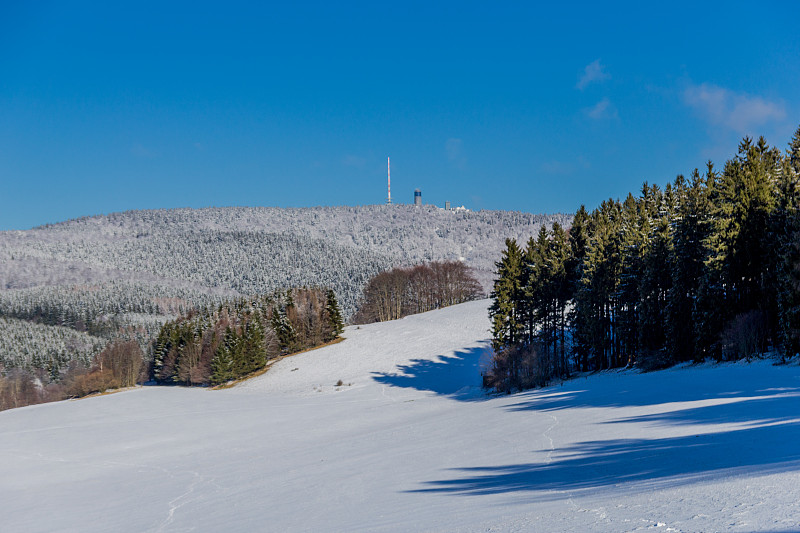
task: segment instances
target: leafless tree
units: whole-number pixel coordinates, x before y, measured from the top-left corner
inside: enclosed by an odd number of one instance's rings
[[[460,262],[434,262],[409,268],[396,268],[376,275],[368,282],[363,294],[362,305],[353,319],[353,323],[366,323],[398,319],[409,314],[419,313],[475,299],[482,294],[480,285],[468,268]]]
[[[136,341],[116,341],[109,344],[97,357],[97,366],[100,372],[110,373],[110,380],[113,386],[124,387],[135,385],[139,377],[144,358],[144,354]]]

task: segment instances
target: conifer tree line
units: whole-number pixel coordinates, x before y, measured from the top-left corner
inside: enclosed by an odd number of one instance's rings
[[[420,313],[476,299],[483,294],[481,286],[468,267],[461,261],[443,261],[422,264],[411,267],[398,267],[380,273],[372,277],[364,288],[361,306],[351,321],[356,324],[363,324],[398,319],[411,314]]]
[[[343,318],[333,291],[316,288],[295,288],[270,295],[238,300],[220,305],[217,309],[192,312],[164,325],[154,343],[152,376],[158,383],[184,385],[219,384],[243,377],[264,367],[268,361],[280,355],[304,350],[337,339],[343,330]]]
[[[800,127],[783,153],[763,140],[743,139],[736,155],[718,171],[710,161],[702,173],[696,168],[688,179],[681,175],[663,188],[645,183],[638,195],[629,194],[624,201],[607,200],[590,213],[581,205],[568,232],[556,223],[522,246],[510,238],[498,264],[490,311],[495,357],[484,383],[504,392],[543,385],[555,377],[568,377],[572,371],[592,371],[633,365],[652,370],[681,362],[747,358],[773,349],[790,358],[800,350]]]
[[[107,341],[63,327],[32,325],[60,335],[61,346],[82,347],[82,359],[74,359],[60,352],[46,351],[44,355],[35,354],[30,360],[8,366],[0,357],[0,410],[84,396],[112,389],[131,386],[153,379],[163,384],[203,385],[224,383],[263,368],[269,360],[280,355],[314,347],[339,337],[344,328],[342,314],[333,290],[303,288],[277,292],[272,295],[221,303],[215,310],[193,310],[163,325],[152,346],[153,358],[148,358],[137,341],[121,337]],[[31,324],[20,320],[0,318],[0,339],[10,342],[30,333]]]

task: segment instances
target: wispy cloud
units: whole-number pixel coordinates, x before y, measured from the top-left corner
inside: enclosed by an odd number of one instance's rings
[[[466,158],[463,152],[463,141],[459,138],[448,138],[445,144],[445,150],[448,160],[457,167],[463,169],[466,164]]]
[[[708,83],[698,85],[691,85],[684,90],[683,97],[684,103],[696,111],[710,126],[726,128],[741,135],[754,133],[756,129],[763,125],[771,122],[784,120],[786,113],[783,103],[769,101],[761,97],[734,91]]]
[[[595,82],[601,82],[610,79],[611,75],[606,71],[605,66],[601,64],[599,58],[585,67],[583,75],[580,78],[576,86],[579,90],[583,90],[588,85]]]
[[[362,157],[354,155],[347,155],[342,158],[342,165],[346,167],[350,167],[363,168],[366,163],[366,159]]]
[[[573,174],[578,170],[591,168],[589,164],[583,156],[578,156],[578,157],[567,162],[559,160],[550,160],[545,162],[540,165],[540,171],[548,175],[561,176],[568,176]]]
[[[140,143],[135,143],[130,150],[131,154],[139,158],[147,159],[151,159],[157,156],[156,151],[145,146]]]
[[[447,156],[450,161],[454,161],[460,157],[463,143],[461,139],[455,138],[449,138],[445,144],[445,148]]]
[[[618,119],[618,113],[616,107],[612,104],[608,98],[603,98],[594,106],[584,109],[585,114],[590,118],[594,120],[614,119]]]
[[[556,160],[544,162],[540,167],[540,170],[546,174],[564,176],[572,174],[575,170],[574,165]]]

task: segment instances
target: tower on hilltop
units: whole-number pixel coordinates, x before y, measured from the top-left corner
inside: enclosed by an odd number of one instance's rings
[[[390,168],[390,159],[387,155],[387,193],[388,191],[387,202],[386,200],[387,205],[391,205],[392,204],[391,195],[391,191]]]

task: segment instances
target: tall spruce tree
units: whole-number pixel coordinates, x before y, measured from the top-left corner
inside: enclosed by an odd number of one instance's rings
[[[271,322],[271,326],[276,334],[281,351],[290,351],[295,344],[296,340],[296,334],[293,326],[287,315],[285,308],[279,306],[272,309]]]
[[[672,284],[672,276],[671,261],[673,257],[672,243],[672,218],[675,208],[675,192],[669,184],[662,193],[655,195],[658,207],[651,225],[647,248],[644,259],[640,289],[640,300],[641,308],[640,315],[641,327],[639,333],[639,352],[650,359],[650,363],[659,366],[671,363],[670,358],[665,356],[666,332],[667,328],[666,313],[667,296]]]
[[[332,289],[328,289],[326,295],[326,316],[330,332],[325,340],[328,341],[338,338],[344,331],[344,324],[342,316],[336,297],[335,293]]]
[[[253,312],[243,329],[241,338],[239,351],[240,357],[238,372],[242,376],[258,370],[264,367],[266,363],[266,349],[264,331],[259,312]]]
[[[792,356],[800,352],[800,127],[798,127],[789,145],[779,173],[777,205],[773,219],[774,256],[778,258],[776,277],[776,292],[778,323],[778,336],[784,355]]]
[[[522,251],[514,239],[506,239],[506,247],[500,261],[496,264],[498,277],[495,281],[491,296],[493,302],[490,308],[490,318],[492,323],[493,347],[497,353],[507,347],[516,345],[522,338],[524,334],[524,311],[523,256]]]
[[[575,358],[578,368],[582,371],[588,370],[590,348],[590,337],[588,329],[588,323],[590,314],[589,299],[582,282],[584,262],[589,241],[591,237],[592,219],[587,212],[584,205],[581,205],[575,214],[569,233],[570,256],[567,267],[570,292],[573,303],[567,319],[572,327],[572,354]]]
[[[520,275],[521,295],[520,313],[523,324],[524,337],[516,342],[527,346],[533,346],[537,334],[542,294],[542,283],[545,275],[543,271],[543,250],[539,243],[542,239],[546,240],[546,228],[541,227],[538,239],[531,237],[522,253],[522,267]]]
[[[593,212],[594,230],[592,238],[589,242],[583,264],[582,288],[578,293],[579,299],[586,299],[580,304],[586,307],[587,329],[590,347],[593,357],[590,365],[595,369],[605,369],[617,366],[618,348],[618,320],[619,312],[617,293],[621,270],[620,237],[620,203],[612,200],[603,201],[599,208]]]
[[[692,172],[691,183],[687,184],[681,180],[676,180],[675,187],[678,203],[674,221],[672,269],[672,281],[667,300],[666,311],[667,315],[666,348],[672,359],[678,362],[699,359],[700,353],[696,348],[698,344],[697,315],[696,302],[700,287],[700,282],[705,276],[706,250],[704,246],[709,213],[708,192],[705,181],[696,169]],[[713,165],[709,164],[706,175],[713,175]]]
[[[647,250],[652,213],[648,209],[652,192],[646,182],[642,188],[642,196],[638,200],[630,193],[622,204],[621,215],[621,259],[619,283],[617,294],[619,305],[619,333],[621,354],[624,359],[631,361],[636,359],[639,339],[640,287],[644,266],[644,257]]]
[[[211,384],[218,385],[227,382],[238,377],[234,370],[233,352],[236,344],[236,335],[231,327],[227,327],[222,340],[216,350],[211,365]]]
[[[567,350],[567,310],[569,303],[573,298],[573,288],[570,278],[571,253],[569,237],[560,224],[554,223],[552,229],[552,237],[550,241],[550,257],[551,263],[550,272],[552,277],[554,305],[554,325],[558,350],[555,359],[557,376],[567,377],[570,373]]]

